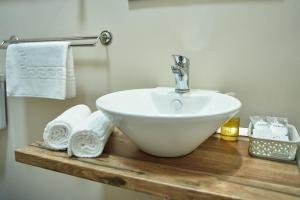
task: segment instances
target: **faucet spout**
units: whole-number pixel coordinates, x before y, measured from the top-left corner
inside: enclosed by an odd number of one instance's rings
[[[189,59],[183,56],[179,55],[173,55],[173,57],[175,61],[175,65],[171,67],[173,74],[174,72],[176,85],[175,89],[175,92],[180,93],[185,93],[189,91],[189,66],[190,64]]]

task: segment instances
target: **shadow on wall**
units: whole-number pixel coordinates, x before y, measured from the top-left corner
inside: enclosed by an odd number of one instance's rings
[[[162,198],[148,194],[138,192],[134,192],[130,190],[127,190],[122,188],[118,188],[113,186],[107,185],[103,185],[102,190],[102,199],[108,200],[109,199],[129,199],[148,200],[161,200]],[[134,197],[133,195],[134,193]]]
[[[4,130],[0,130],[0,179],[2,178],[4,174],[4,170],[6,161],[7,143],[7,129],[2,129]]]
[[[262,4],[268,2],[282,2],[285,0],[128,0],[128,6],[130,10],[141,9],[149,8],[162,7],[167,7],[186,6],[196,5],[207,4],[229,4],[236,3],[234,4],[249,3],[260,3]]]

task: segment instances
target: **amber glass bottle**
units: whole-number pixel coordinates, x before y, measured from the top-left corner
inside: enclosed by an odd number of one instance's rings
[[[232,141],[237,141],[238,139],[239,132],[240,120],[239,118],[233,118],[230,120],[221,127],[221,137],[223,140]]]

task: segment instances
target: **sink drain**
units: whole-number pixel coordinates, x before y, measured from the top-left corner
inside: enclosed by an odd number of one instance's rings
[[[175,111],[181,110],[183,106],[183,105],[182,101],[178,99],[175,99],[171,101],[171,105]]]

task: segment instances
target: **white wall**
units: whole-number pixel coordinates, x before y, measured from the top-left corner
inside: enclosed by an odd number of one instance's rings
[[[300,0],[137,0],[133,1],[119,0],[61,0],[1,0],[0,5],[0,40],[7,39],[13,34],[24,38],[54,36],[96,34],[107,27],[115,34],[113,44],[106,49],[102,47],[92,48],[80,48],[74,49],[78,92],[78,98],[66,101],[59,101],[27,98],[8,98],[9,128],[0,132],[0,199],[19,199],[26,200],[39,199],[50,200],[57,199],[74,200],[87,198],[92,200],[131,199],[158,199],[151,196],[120,189],[21,164],[14,161],[14,149],[21,147],[41,138],[43,129],[46,123],[67,108],[78,103],[85,103],[95,109],[95,101],[97,97],[109,92],[123,89],[174,85],[174,78],[170,70],[172,62],[171,54],[177,53],[188,56],[191,61],[191,88],[215,89],[226,92],[235,91],[244,105],[240,113],[243,127],[247,125],[249,115],[259,114],[285,116],[300,129],[299,85],[300,63]],[[5,51],[0,54],[1,66],[5,63]]]

